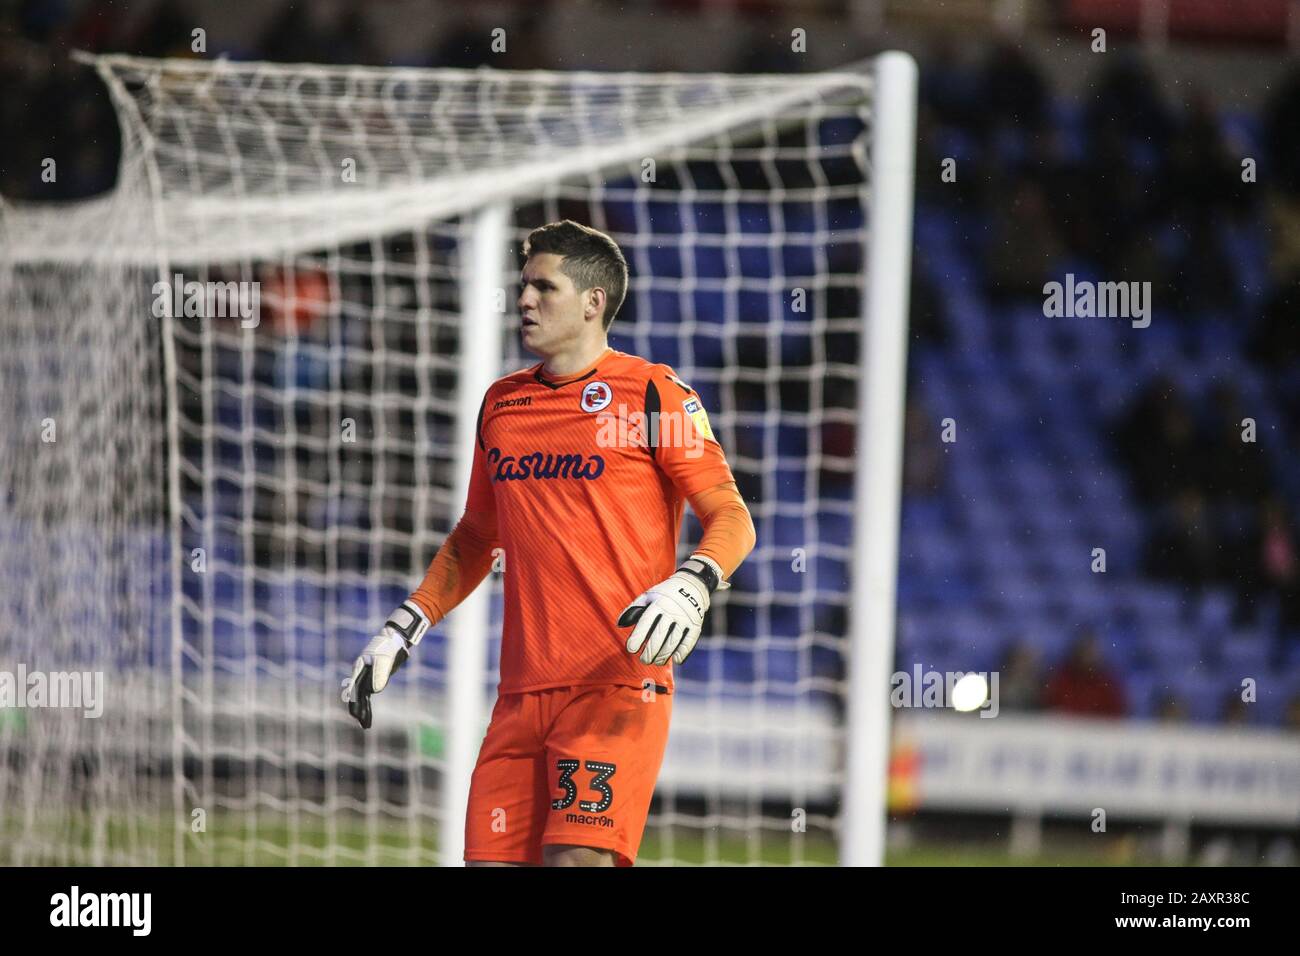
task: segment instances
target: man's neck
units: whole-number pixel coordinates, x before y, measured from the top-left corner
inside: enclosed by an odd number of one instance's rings
[[[553,355],[545,360],[542,369],[543,374],[551,378],[563,378],[581,371],[593,363],[608,347],[607,340],[603,339],[598,342],[575,347]]]

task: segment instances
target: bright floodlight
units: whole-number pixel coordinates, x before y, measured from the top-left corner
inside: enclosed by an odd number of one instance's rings
[[[952,708],[960,712],[969,712],[978,709],[988,698],[988,683],[982,674],[971,673],[965,675],[954,684],[951,697]]]

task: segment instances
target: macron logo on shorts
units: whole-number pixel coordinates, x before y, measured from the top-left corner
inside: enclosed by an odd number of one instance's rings
[[[605,816],[596,816],[584,814],[579,814],[570,812],[565,815],[565,822],[570,823],[576,823],[586,825],[591,825],[609,828],[613,827],[615,824],[612,818]]]

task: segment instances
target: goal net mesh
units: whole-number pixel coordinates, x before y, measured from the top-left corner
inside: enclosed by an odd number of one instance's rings
[[[118,186],[109,196],[62,208],[0,206],[0,668],[13,675],[14,705],[0,710],[0,861],[21,863],[418,864],[440,863],[440,836],[464,821],[444,818],[445,755],[451,734],[483,735],[447,721],[447,630],[440,624],[378,702],[375,728],[363,734],[338,700],[338,685],[367,639],[414,586],[461,511],[456,476],[470,450],[456,442],[466,335],[501,335],[502,374],[534,361],[520,350],[513,320],[522,239],[537,225],[568,217],[611,234],[632,268],[627,301],[612,329],[611,345],[670,365],[700,393],[756,523],[758,546],[712,608],[704,637],[679,679],[670,745],[642,850],[641,863],[833,863],[842,812],[846,636],[854,473],[864,463],[854,441],[869,215],[870,79],[853,73],[789,76],[606,74],[358,68],[101,57],[94,64],[111,90],[124,136]],[[510,210],[495,315],[463,315],[463,283],[474,212],[494,203]],[[35,673],[90,692],[102,679],[102,716],[32,692]],[[481,671],[485,696],[495,684],[501,575],[492,573],[492,640]],[[683,556],[701,531],[691,518],[680,542]]]

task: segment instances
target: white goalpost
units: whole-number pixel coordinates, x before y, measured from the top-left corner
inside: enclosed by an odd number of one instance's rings
[[[124,135],[118,185],[107,197],[61,207],[0,205],[0,672],[102,674],[103,716],[52,705],[0,709],[0,863],[460,865],[468,779],[485,729],[499,647],[501,567],[445,621],[376,703],[375,727],[363,734],[338,701],[338,684],[366,639],[416,583],[462,509],[479,403],[488,382],[533,360],[520,351],[512,320],[522,238],[540,223],[570,217],[611,234],[628,256],[632,280],[610,344],[671,366],[700,392],[756,522],[759,544],[716,605],[696,654],[679,670],[673,729],[641,856],[644,863],[879,865],[883,860],[911,226],[916,70],[910,56],[889,52],[859,71],[799,75],[615,74],[346,67],[85,57],[109,87]],[[682,552],[700,532],[688,519]]]
[[[872,153],[872,242],[868,245],[866,319],[859,362],[862,373],[858,426],[859,443],[876,462],[856,472],[854,540],[857,544],[852,587],[854,623],[850,629],[847,722],[852,740],[847,749],[844,807],[851,808],[844,816],[840,861],[847,865],[883,865],[891,710],[884,688],[890,686],[894,655],[906,363],[908,301],[910,278],[914,163],[916,66],[909,56],[890,52],[877,59],[875,95],[890,108],[877,111]],[[881,688],[879,694],[856,689]]]

